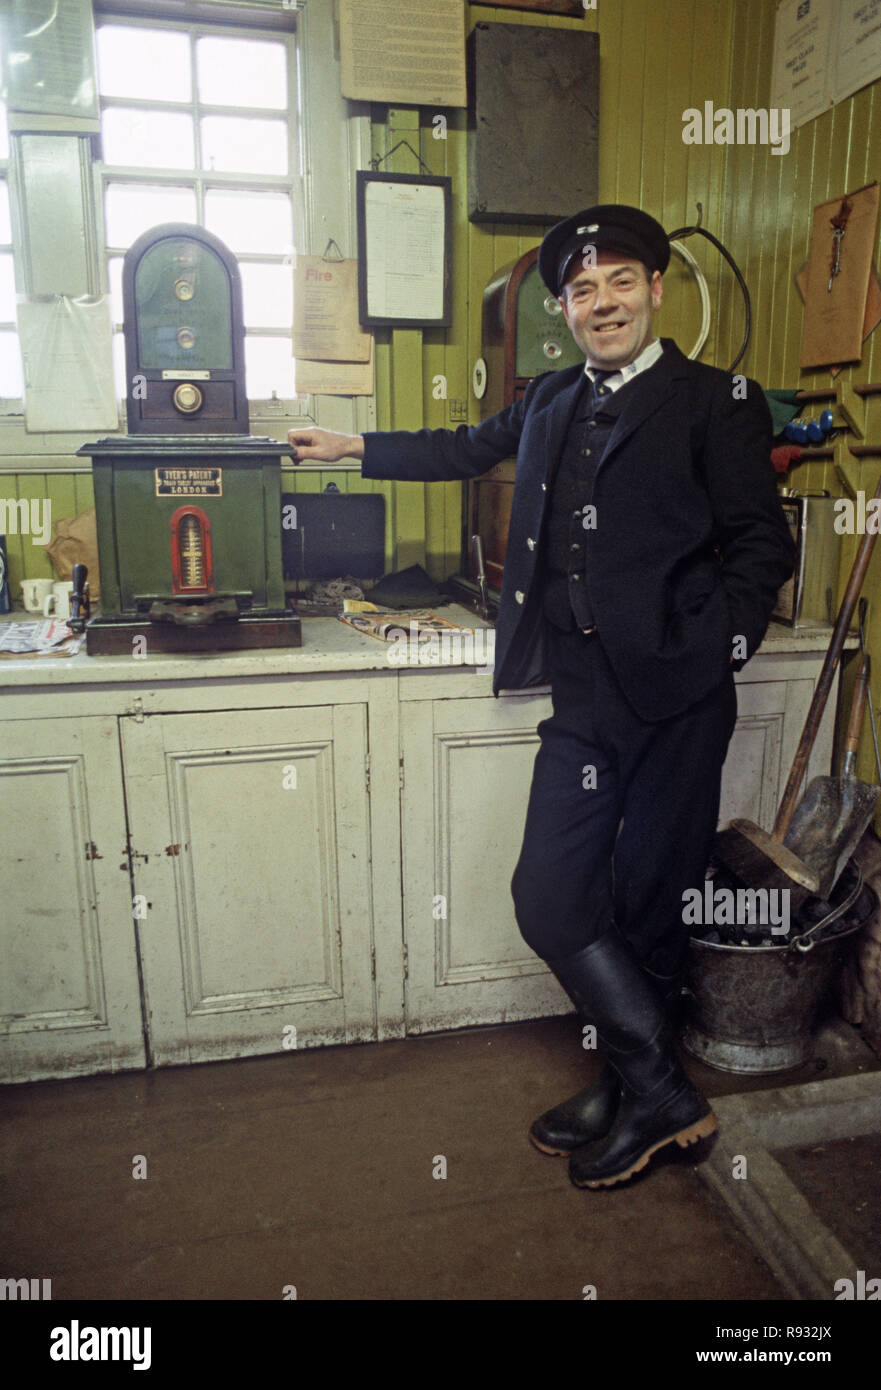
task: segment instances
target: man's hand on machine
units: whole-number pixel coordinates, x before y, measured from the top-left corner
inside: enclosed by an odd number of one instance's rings
[[[364,456],[364,440],[362,435],[349,435],[316,427],[303,429],[294,429],[288,432],[288,442],[294,451],[293,459],[295,463],[310,459],[326,462],[335,462],[348,457],[361,460]]]

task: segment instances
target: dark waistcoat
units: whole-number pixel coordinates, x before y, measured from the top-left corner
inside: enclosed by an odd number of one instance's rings
[[[554,625],[565,630],[592,627],[595,621],[586,576],[586,550],[601,519],[589,513],[595,476],[613,428],[626,399],[639,388],[639,375],[613,393],[607,386],[596,388],[586,375],[570,421],[552,486],[544,560],[544,613]]]

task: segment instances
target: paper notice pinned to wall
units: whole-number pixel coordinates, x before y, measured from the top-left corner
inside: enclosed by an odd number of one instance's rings
[[[366,363],[323,360],[295,359],[295,388],[298,395],[314,394],[321,395],[372,395],[374,390],[374,367],[373,340],[371,336],[370,345],[370,358]]]
[[[817,206],[813,211],[811,246],[807,275],[800,366],[804,369],[836,366],[860,360],[881,194],[881,186],[874,182],[865,187]]]
[[[447,107],[467,105],[465,54],[465,5],[462,0],[340,0],[340,45],[342,94],[349,99]]]
[[[372,334],[360,326],[358,310],[357,260],[327,260],[322,257],[297,256],[294,274],[294,296],[293,355],[297,358],[366,363],[370,359]]]
[[[790,109],[790,126],[795,129],[877,79],[881,74],[881,0],[778,0],[771,84],[771,107]]]
[[[866,85],[876,80],[881,72],[881,0],[839,0],[838,39],[836,50],[835,100],[840,101]]]
[[[21,301],[16,308],[25,378],[25,425],[28,432],[115,430],[119,426],[112,353],[112,327],[108,297],[94,298],[57,295]]]
[[[800,0],[782,0],[777,9],[771,88],[771,108],[790,110],[790,126],[794,130],[827,109],[830,103],[830,50],[834,32],[833,0],[815,0],[807,6]]]
[[[42,0],[4,0],[0,7],[3,46],[6,58],[2,76],[2,97],[7,107],[9,130],[47,130],[99,132],[101,127],[95,60],[95,26],[91,0]]]
[[[868,290],[861,333],[863,344],[881,322],[881,277],[873,263]],[[803,303],[807,301],[807,288],[809,276],[809,263],[805,263],[794,278]],[[843,364],[837,364],[829,367],[830,375],[837,376],[843,369]]]

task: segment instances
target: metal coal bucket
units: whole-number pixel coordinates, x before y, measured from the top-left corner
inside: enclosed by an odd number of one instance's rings
[[[821,1006],[840,969],[849,939],[862,928],[871,910],[847,911],[870,895],[873,908],[878,902],[873,890],[864,886],[860,873],[856,890],[848,893],[846,902],[787,945],[731,945],[691,939],[684,983],[691,995],[682,1044],[687,1052],[717,1069],[744,1074],[774,1073],[801,1066],[811,1056],[812,1034]],[[820,930],[836,918],[834,934],[817,939]]]

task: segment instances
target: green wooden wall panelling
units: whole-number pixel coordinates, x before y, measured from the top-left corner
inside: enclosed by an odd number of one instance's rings
[[[767,387],[829,385],[828,372],[801,374],[798,367],[803,311],[793,277],[808,255],[811,211],[816,203],[881,176],[881,83],[874,84],[791,135],[791,151],[782,157],[761,146],[684,145],[682,112],[688,106],[766,107],[769,103],[775,5],[765,0],[682,0],[659,7],[653,0],[629,0],[626,5],[602,4],[583,19],[468,6],[467,23],[488,22],[599,30],[601,51],[599,200],[640,203],[670,228],[693,223],[700,200],[706,225],[731,251],[746,277],[753,299],[753,334],[742,369]],[[481,352],[482,291],[496,270],[539,242],[544,228],[504,224],[476,225],[467,220],[467,117],[464,110],[375,106],[372,111],[372,154],[383,155],[400,139],[407,139],[433,174],[449,175],[453,182],[453,313],[449,330],[376,331],[377,428],[456,427],[450,402],[465,400],[468,424],[481,418],[471,388],[472,365]],[[459,565],[464,485],[456,483],[426,485],[365,480],[354,470],[285,471],[284,489],[317,492],[332,481],[344,492],[379,491],[388,499],[386,569],[421,563],[439,580]],[[685,243],[706,272],[711,296],[712,327],[702,360],[726,367],[739,347],[743,329],[742,297],[727,266],[702,237]],[[0,490],[9,496],[51,498],[54,519],[92,506],[90,477],[49,472],[8,475]],[[689,351],[700,323],[699,299],[690,275],[675,258],[667,275],[659,329]],[[8,538],[13,591],[23,574],[50,574],[47,557],[25,537]],[[856,462],[843,442],[835,450],[854,487],[874,492],[881,459]],[[881,604],[880,559],[874,559],[865,590],[870,600],[870,644],[881,676],[881,624],[873,616]],[[791,484],[841,490],[832,465],[807,462],[792,471]],[[858,366],[845,368],[841,379],[860,382],[880,379],[881,361],[873,334]],[[881,401],[868,406],[866,438],[881,442]],[[419,165],[403,148],[383,168],[417,173]],[[842,588],[858,541],[847,537],[842,566]],[[446,116],[446,140],[434,138],[433,115]],[[433,386],[438,375],[446,378],[447,400],[436,398]],[[565,131],[551,157],[566,158]],[[859,770],[867,776],[865,737]]]
[[[754,328],[746,369],[768,387],[827,388],[835,383],[828,370],[801,372],[799,362],[804,308],[793,278],[809,254],[813,207],[881,177],[881,85],[877,81],[791,134],[790,153],[777,157],[764,147],[730,147],[726,168],[726,215],[725,240],[743,270],[753,295]],[[775,8],[756,0],[741,0],[734,12],[732,87],[728,104],[735,108],[768,105]],[[873,495],[881,470],[881,456],[857,462],[847,449],[850,442],[881,443],[881,402],[871,397],[867,403],[865,442],[846,434],[836,442],[833,462],[808,461],[790,469],[786,482],[797,488],[826,488],[833,496],[842,494],[834,463],[841,464],[854,489]],[[873,682],[876,710],[881,689],[881,571],[881,556],[874,555],[863,591],[869,601],[867,641],[876,672]],[[837,380],[857,384],[879,380],[881,365],[876,332],[865,342],[861,363],[844,367]],[[837,598],[840,602],[861,537],[844,536]],[[878,780],[868,726],[863,731],[857,773],[871,782]],[[848,707],[857,662],[851,659],[846,666],[841,708]]]
[[[91,476],[71,473],[29,473],[5,474],[0,477],[0,493],[4,498],[49,501],[53,526],[50,534],[54,536],[54,521],[74,516],[94,505]],[[9,571],[10,594],[14,606],[21,607],[20,584],[23,578],[56,577],[48,555],[42,545],[34,545],[29,534],[7,534],[6,542]]]

